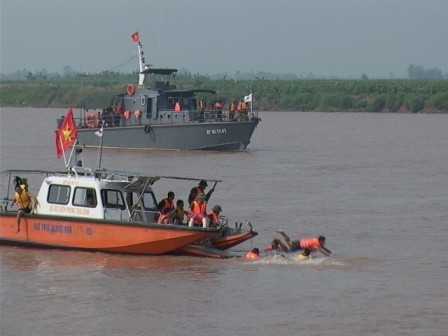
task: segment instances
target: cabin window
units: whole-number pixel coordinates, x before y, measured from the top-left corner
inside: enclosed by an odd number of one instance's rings
[[[102,190],[101,191],[101,196],[103,204],[106,208],[117,208],[122,210],[126,209],[125,202],[123,195],[120,190],[104,189]]]
[[[53,184],[51,185],[50,185],[47,197],[47,201],[48,203],[59,204],[63,204],[65,205],[69,203],[70,190],[70,186],[65,185],[61,185]]]
[[[151,210],[156,211],[157,209],[157,202],[153,193],[151,192],[146,192],[143,194],[142,201],[142,202],[144,210]]]
[[[97,206],[97,201],[95,191],[95,189],[91,188],[78,187],[74,189],[73,205],[78,206],[88,207],[92,207],[92,208]]]

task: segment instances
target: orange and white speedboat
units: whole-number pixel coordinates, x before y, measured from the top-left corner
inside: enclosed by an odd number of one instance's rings
[[[15,176],[29,176],[43,173],[43,180],[37,196],[37,203],[35,209],[22,217],[19,232],[16,225],[17,210],[13,211],[8,207],[12,200],[2,200],[0,215],[0,243],[13,245],[46,248],[73,249],[79,250],[148,255],[158,255],[165,254],[191,244],[217,235],[222,230],[218,228],[191,227],[183,225],[157,223],[159,212],[155,195],[151,186],[161,177],[102,170],[93,171],[84,167],[71,167],[65,172],[11,170],[2,172],[8,174],[8,182]],[[11,188],[8,184],[8,195]]]

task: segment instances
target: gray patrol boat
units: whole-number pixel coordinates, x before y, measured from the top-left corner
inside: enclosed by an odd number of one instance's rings
[[[252,110],[252,93],[242,98],[239,102],[231,104],[228,110],[224,109],[221,101],[213,100],[217,92],[213,90],[180,90],[167,81],[154,81],[151,86],[145,88],[145,76],[151,74],[171,76],[176,73],[178,69],[159,69],[148,66],[145,62],[142,44],[138,40],[139,72],[139,79],[138,86],[128,84],[125,93],[113,97],[111,106],[101,112],[90,113],[83,111],[81,117],[77,121],[77,131],[79,140],[83,146],[88,147],[139,149],[190,150],[245,151],[253,133],[260,120],[257,113]]]

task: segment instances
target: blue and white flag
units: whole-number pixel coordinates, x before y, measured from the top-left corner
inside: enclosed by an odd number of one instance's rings
[[[101,137],[103,136],[103,128],[102,126],[99,130],[94,133],[96,136]]]
[[[248,94],[250,95],[244,96],[244,102],[252,102],[252,93]]]

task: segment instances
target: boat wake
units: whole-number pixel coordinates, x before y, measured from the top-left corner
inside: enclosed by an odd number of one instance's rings
[[[264,257],[258,260],[255,260],[254,263],[265,265],[278,265],[295,266],[302,267],[325,266],[344,266],[344,263],[338,260],[333,257],[327,258],[329,257],[312,257],[306,260],[299,259],[296,255],[283,255],[275,255]]]

